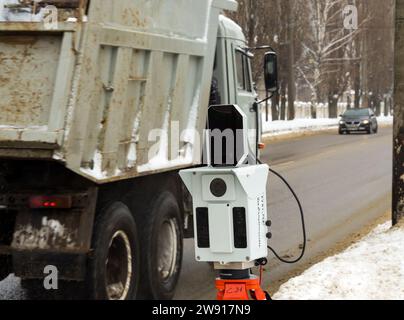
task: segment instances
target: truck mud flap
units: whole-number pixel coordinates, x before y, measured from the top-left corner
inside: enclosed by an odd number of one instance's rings
[[[15,217],[11,243],[4,243],[0,250],[12,257],[13,272],[19,277],[31,279],[39,279],[44,277],[44,267],[53,265],[57,268],[60,279],[65,280],[83,280],[85,276],[87,257],[91,250],[91,243],[98,188],[91,188],[81,193],[67,193],[52,195],[60,200],[69,199],[58,208],[51,207],[53,202],[49,202],[49,207],[41,208],[32,207],[32,199],[46,199],[53,193],[45,192],[34,193],[30,192],[15,194],[8,194],[0,195],[0,203]]]
[[[12,260],[15,275],[24,279],[41,279],[48,275],[43,272],[47,266],[56,266],[58,279],[72,281],[80,281],[85,279],[87,255],[83,253],[71,253],[40,251],[14,251],[12,255]]]

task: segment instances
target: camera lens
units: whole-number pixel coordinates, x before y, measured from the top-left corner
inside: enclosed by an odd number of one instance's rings
[[[227,191],[227,187],[225,182],[223,179],[217,178],[212,181],[210,185],[210,190],[212,194],[216,197],[220,198],[220,197],[224,196]]]

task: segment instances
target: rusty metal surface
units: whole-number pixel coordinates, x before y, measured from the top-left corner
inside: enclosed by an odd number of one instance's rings
[[[49,114],[53,89],[55,81],[57,63],[60,53],[60,46],[61,40],[60,36],[38,35],[19,35],[18,34],[0,34],[0,79],[0,124],[5,126],[16,127],[38,126],[38,127],[47,125],[47,118]]]
[[[0,148],[0,158],[5,159],[22,159],[20,158],[29,159],[50,159],[53,155],[53,150],[50,150],[47,148],[36,149],[31,147],[31,145],[21,149],[13,147],[7,148]],[[9,143],[15,145],[15,142]]]
[[[88,231],[92,229],[94,218],[97,192],[94,188],[85,193],[72,194],[72,209],[30,209],[28,205],[32,192],[13,194],[0,194],[0,205],[7,207],[7,209],[16,212],[16,219],[12,242],[9,251],[18,251],[31,250],[40,251],[49,250],[67,252],[86,253],[90,251],[92,233]]]
[[[47,29],[44,24],[32,22],[0,22],[0,33],[7,32],[17,32],[15,31],[22,32],[43,32],[48,34],[66,32],[73,32],[77,31],[78,26],[74,23],[70,23],[62,22],[58,23],[58,29]]]
[[[50,265],[57,266],[59,279],[70,281],[80,281],[85,280],[87,264],[87,253],[67,252],[60,251],[56,252],[51,250],[34,251],[26,250],[14,250],[12,253],[12,259],[13,271],[15,275],[24,279],[43,279],[45,267]]]
[[[58,20],[62,22],[73,17],[78,18],[81,22],[83,15],[84,15],[88,5],[88,0],[49,0],[45,1],[25,0],[1,0],[0,5],[4,11],[3,16],[1,15],[2,11],[0,9],[0,21],[4,20],[9,21],[21,21],[37,19],[39,14],[42,14],[41,11],[52,6],[52,8],[57,8],[57,12]]]

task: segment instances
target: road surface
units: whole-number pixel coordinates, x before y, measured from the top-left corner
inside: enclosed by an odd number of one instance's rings
[[[384,128],[376,135],[348,135],[340,136],[335,133],[328,133],[297,139],[278,142],[268,145],[261,159],[286,177],[300,198],[305,211],[307,230],[309,240],[306,257],[300,265],[327,250],[340,241],[380,216],[390,209],[391,201],[392,161],[392,128]],[[296,206],[288,191],[274,176],[270,176],[268,195],[269,214],[272,221],[271,231],[273,235],[270,245],[283,255],[298,255],[302,237],[300,220]],[[215,273],[208,264],[194,262],[193,247],[192,241],[186,241],[182,278],[176,295],[176,299],[215,299],[214,283]],[[278,263],[270,254],[269,273],[265,273],[265,284],[266,288],[298,267]]]
[[[377,135],[355,135],[339,136],[334,133],[325,133],[318,135],[273,143],[268,146],[261,159],[285,176],[301,199],[305,212],[309,242],[306,257],[300,265],[330,248],[338,242],[386,212],[390,207],[392,164],[392,128],[385,128]],[[269,214],[273,224],[271,230],[273,237],[270,243],[282,256],[298,255],[302,237],[300,221],[296,205],[287,189],[275,177],[271,175],[268,194]],[[214,285],[215,273],[210,264],[194,262],[193,240],[186,240],[182,275],[176,295],[176,299],[215,299]],[[20,287],[18,279],[11,276],[0,284],[0,299],[24,299],[24,293]],[[270,255],[269,273],[265,273],[265,286],[270,285],[298,267],[280,264]]]

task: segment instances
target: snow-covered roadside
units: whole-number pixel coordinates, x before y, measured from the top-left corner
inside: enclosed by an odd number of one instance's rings
[[[301,133],[319,131],[337,128],[338,127],[339,119],[297,119],[290,121],[279,121],[269,122],[263,121],[263,127],[264,137],[268,137],[291,134],[292,133]],[[379,125],[388,125],[393,123],[393,117],[391,116],[386,117],[378,117],[378,121]]]
[[[391,222],[379,226],[361,240],[340,254],[330,257],[308,269],[301,275],[286,282],[272,298],[276,300],[404,300],[404,226],[391,228]]]

